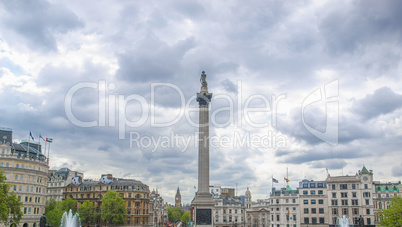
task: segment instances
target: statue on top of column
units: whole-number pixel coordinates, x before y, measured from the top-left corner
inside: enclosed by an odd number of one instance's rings
[[[201,76],[200,81],[202,85],[202,87],[207,87],[206,76],[205,72],[203,70]]]

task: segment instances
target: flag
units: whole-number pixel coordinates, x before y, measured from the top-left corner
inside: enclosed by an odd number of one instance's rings
[[[51,138],[46,138],[46,142],[50,142],[49,143],[53,142],[53,139]]]
[[[194,189],[196,189],[196,186],[194,186]]]
[[[32,135],[31,130],[29,134],[29,135],[32,140],[34,140],[34,137]]]
[[[272,177],[272,182],[275,183],[279,183],[279,181],[277,179],[273,178]]]
[[[41,140],[46,141],[41,135],[40,133],[40,139],[43,139]]]
[[[288,182],[289,182],[289,179],[288,178],[284,178],[285,181]]]

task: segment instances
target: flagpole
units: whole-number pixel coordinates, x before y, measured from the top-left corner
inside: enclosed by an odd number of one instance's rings
[[[29,133],[28,140],[28,148],[27,155],[29,159],[30,156],[29,146],[30,144],[30,135]],[[31,134],[31,131],[30,132]]]

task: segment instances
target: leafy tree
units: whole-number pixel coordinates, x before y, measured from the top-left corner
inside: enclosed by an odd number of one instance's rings
[[[190,222],[190,211],[185,212],[182,216],[181,219],[182,222],[186,223]]]
[[[6,178],[2,171],[0,171],[0,222],[3,222],[6,226],[10,224],[15,224],[17,225],[21,219],[23,215],[21,208],[23,204],[22,203],[13,192],[9,192],[10,190],[11,185],[7,183],[5,183]]]
[[[99,214],[95,212],[95,208],[93,202],[89,201],[85,201],[84,203],[79,206],[79,210],[78,211],[81,221],[83,224],[91,222],[92,223],[94,223],[97,219]]]
[[[122,224],[125,222],[126,214],[127,210],[126,209],[124,200],[121,198],[120,194],[115,191],[108,191],[104,196],[102,199],[101,211],[102,213],[102,219],[103,221],[107,221],[112,224]]]
[[[74,214],[77,212],[77,201],[69,197],[69,198],[66,199],[61,202],[61,208],[64,214],[64,211],[68,211],[67,212],[71,209]]]
[[[56,201],[52,198],[46,202],[45,213],[47,220],[47,224],[53,227],[57,227],[60,226],[61,222],[61,219],[64,212],[64,210],[62,210],[62,202],[58,202]]]
[[[402,197],[400,196],[394,196],[388,208],[389,209],[381,209],[377,214],[377,215],[380,220],[379,224],[381,225],[379,226],[389,227],[402,226]]]
[[[180,220],[182,216],[184,213],[183,209],[180,207],[168,207],[168,215],[169,221],[171,221]]]

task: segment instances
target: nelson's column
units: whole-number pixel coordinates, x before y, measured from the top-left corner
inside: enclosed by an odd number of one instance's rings
[[[209,94],[206,79],[206,75],[203,70],[200,81],[202,85],[201,90],[197,95],[197,99],[196,99],[199,104],[199,131],[198,158],[198,190],[192,202],[193,212],[193,216],[196,226],[201,225],[206,227],[213,226],[212,220],[212,216],[215,203],[209,191],[209,104],[212,97],[212,93]]]

